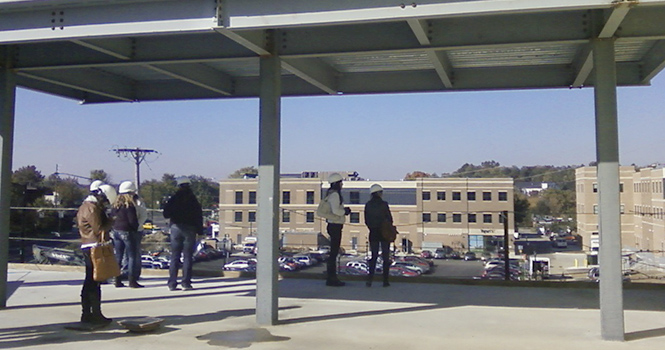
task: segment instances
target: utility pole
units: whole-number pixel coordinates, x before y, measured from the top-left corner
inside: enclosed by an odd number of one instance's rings
[[[112,150],[119,156],[117,157],[123,156],[128,158],[132,158],[135,164],[135,184],[138,192],[140,188],[140,164],[144,161],[146,156],[151,153],[158,153],[154,150],[137,148],[132,149],[128,148],[124,148],[114,149]]]

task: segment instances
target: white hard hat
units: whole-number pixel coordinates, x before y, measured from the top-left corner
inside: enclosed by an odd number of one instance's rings
[[[119,188],[118,193],[121,194],[131,193],[136,192],[136,186],[130,181],[123,181],[119,186]]]
[[[329,175],[328,180],[329,183],[332,184],[343,180],[343,177],[338,173],[333,173]]]
[[[98,190],[101,185],[103,185],[103,182],[100,180],[94,180],[90,185],[90,189],[89,187],[90,192],[94,192]]]
[[[117,193],[115,189],[111,186],[106,184],[102,184],[104,185],[99,186],[99,190],[100,190],[102,194],[104,194],[110,203],[112,204],[116,201],[117,197]]]
[[[176,179],[177,185],[190,184],[191,182],[189,178],[185,176],[181,176],[177,178]]]
[[[370,188],[370,194],[377,192],[379,192],[383,191],[383,189],[381,185],[379,184],[373,184]]]

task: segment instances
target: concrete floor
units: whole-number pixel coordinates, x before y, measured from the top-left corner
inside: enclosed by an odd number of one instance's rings
[[[279,325],[259,327],[255,320],[255,279],[212,277],[194,279],[194,291],[168,291],[164,274],[144,274],[143,289],[115,288],[110,285],[103,285],[103,312],[116,320],[146,316],[164,318],[163,327],[153,332],[140,334],[129,332],[115,323],[103,329],[92,332],[68,331],[65,326],[78,320],[80,313],[79,296],[83,273],[75,268],[56,271],[32,270],[12,264],[8,273],[9,287],[8,307],[0,311],[0,348],[51,349],[189,349],[421,349],[426,348],[509,349],[658,349],[665,339],[665,294],[662,288],[624,290],[626,342],[601,341],[597,288],[551,288],[392,282],[392,287],[382,288],[379,283],[368,289],[362,281],[351,281],[343,288],[325,287],[321,279],[284,279],[279,282],[280,303]]]

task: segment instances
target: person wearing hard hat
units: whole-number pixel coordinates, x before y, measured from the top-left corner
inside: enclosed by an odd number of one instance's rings
[[[173,291],[178,290],[177,285],[177,280],[181,254],[183,259],[182,268],[182,276],[181,285],[184,290],[193,290],[191,282],[192,272],[192,260],[196,243],[196,236],[203,233],[203,218],[201,205],[192,191],[190,187],[190,182],[189,178],[183,176],[176,179],[178,190],[168,201],[165,205],[163,211],[164,217],[170,220],[171,253],[168,284],[169,290]]]
[[[77,222],[81,239],[81,248],[84,256],[85,264],[85,277],[81,292],[81,302],[82,308],[81,323],[100,325],[107,325],[113,320],[105,317],[101,311],[101,292],[100,283],[94,280],[93,275],[93,265],[91,257],[91,248],[109,238],[109,232],[112,226],[112,219],[106,215],[106,208],[116,200],[117,194],[115,190],[111,185],[103,184],[98,186],[85,198],[77,213]]]
[[[382,234],[383,225],[387,222],[392,226],[393,219],[387,202],[383,200],[383,189],[381,185],[377,184],[373,184],[370,188],[371,199],[366,203],[364,212],[365,222],[369,229],[369,241],[371,256],[369,263],[369,276],[365,286],[371,287],[375,271],[379,250],[379,246],[381,247],[383,264],[383,286],[387,287],[390,285],[388,280],[391,262],[390,259],[390,246],[391,242],[385,239]]]
[[[123,261],[126,261],[127,271],[127,276],[130,288],[143,288],[143,285],[138,283],[138,278],[141,269],[140,250],[141,235],[139,228],[141,223],[139,217],[139,204],[137,203],[136,188],[134,184],[130,181],[124,181],[119,186],[119,196],[113,205],[112,214],[114,218],[113,229],[112,233],[114,244],[116,258],[122,270],[123,265]],[[121,275],[115,278],[115,287],[124,287]]]
[[[350,209],[343,206],[343,198],[341,193],[343,178],[339,173],[334,173],[329,176],[328,181],[330,186],[324,199],[330,205],[330,212],[326,215],[327,227],[327,232],[330,238],[331,244],[330,255],[327,262],[327,273],[326,286],[343,286],[346,284],[338,279],[337,274],[337,258],[340,248],[343,225],[345,222],[345,216],[350,214]]]

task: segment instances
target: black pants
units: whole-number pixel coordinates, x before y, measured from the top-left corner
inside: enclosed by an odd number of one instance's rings
[[[100,283],[93,279],[93,265],[90,253],[90,248],[84,248],[82,251],[84,255],[85,265],[85,277],[81,292],[81,302],[83,314],[84,317],[89,317],[92,313],[100,312],[101,292]]]
[[[327,268],[328,280],[337,280],[337,259],[340,249],[342,232],[343,224],[328,223],[327,228],[327,232],[330,238],[331,247],[330,251],[330,255],[327,262]]]
[[[369,261],[369,279],[371,280],[375,273],[376,264],[378,256],[379,247],[381,247],[382,252],[383,268],[383,280],[388,281],[389,274],[391,262],[390,259],[390,246],[391,242],[385,241],[380,238],[381,236],[380,228],[370,228],[369,242],[371,253],[371,257]]]

